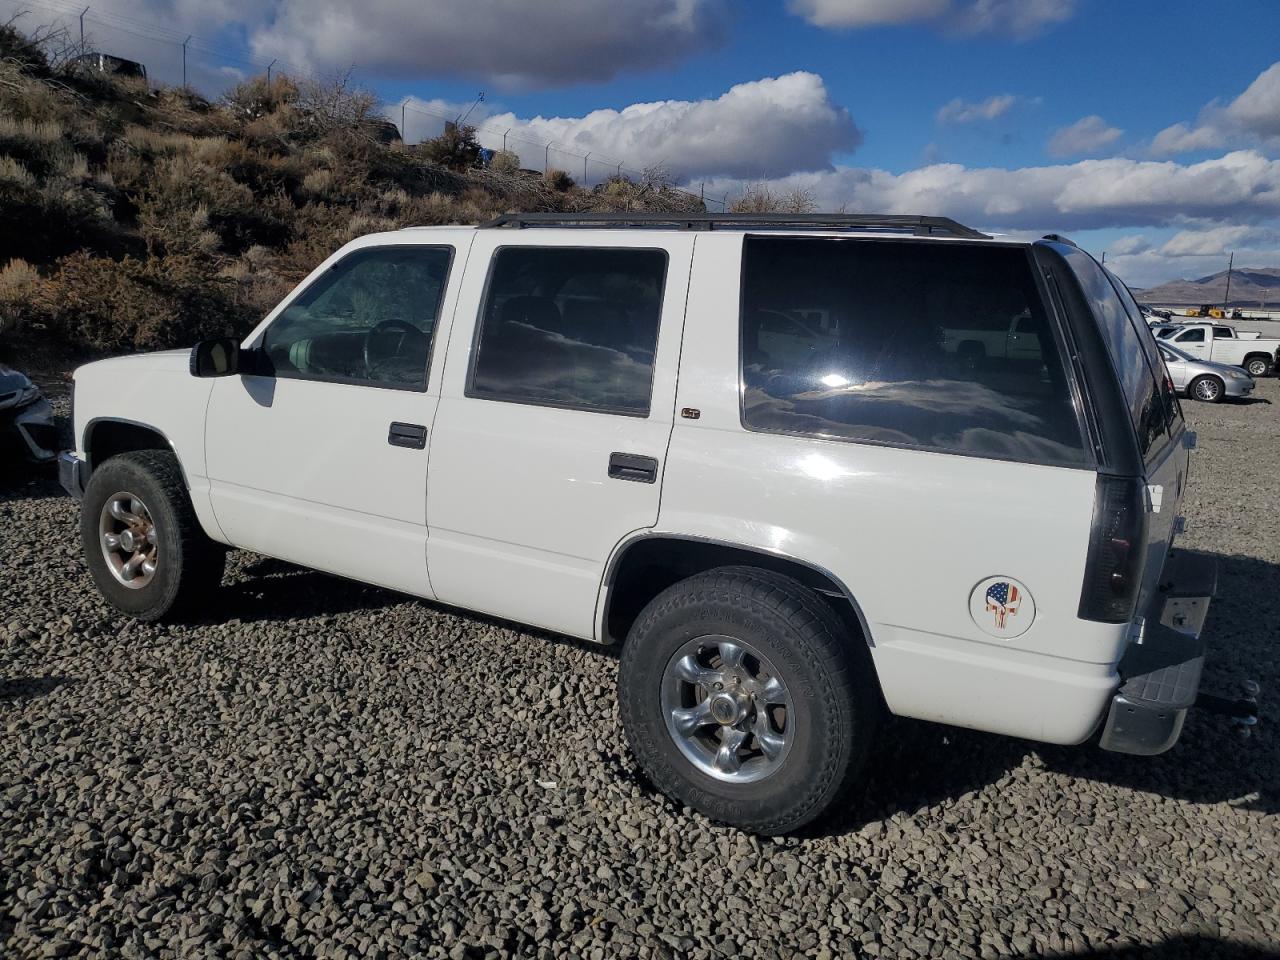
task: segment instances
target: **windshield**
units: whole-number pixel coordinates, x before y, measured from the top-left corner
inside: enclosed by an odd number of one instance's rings
[[[1163,352],[1171,355],[1178,360],[1198,360],[1198,359],[1166,342],[1159,345],[1159,349]]]

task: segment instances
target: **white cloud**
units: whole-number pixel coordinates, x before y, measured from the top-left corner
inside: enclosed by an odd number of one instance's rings
[[[487,147],[500,147],[503,133],[509,131],[508,146],[520,153],[524,166],[541,169],[544,162],[543,144],[554,143],[550,159],[557,164],[557,151],[608,158],[634,169],[662,163],[673,176],[686,180],[717,175],[745,180],[780,176],[796,171],[832,169],[832,154],[855,150],[862,137],[848,111],[832,103],[821,77],[807,71],[738,84],[716,99],[689,101],[672,100],[633,104],[621,110],[600,109],[581,117],[521,118],[512,113],[491,114],[480,127],[479,139]]]
[[[1152,245],[1145,236],[1139,234],[1122,237],[1113,242],[1108,248],[1108,253],[1115,256],[1123,256],[1139,254],[1152,249]]]
[[[900,24],[938,19],[950,11],[950,0],[789,0],[789,9],[816,26],[828,28],[858,28]]]
[[[1280,232],[1272,228],[1246,225],[1216,226],[1209,229],[1180,231],[1163,244],[1158,251],[1165,257],[1224,257],[1237,248],[1255,247],[1258,243],[1275,245],[1280,238]]]
[[[952,100],[939,109],[936,118],[939,123],[960,124],[994,120],[1008,113],[1018,102],[1020,98],[1011,94],[1004,94],[990,97],[977,103],[957,98]]]
[[[1280,266],[1280,227],[1237,225],[1221,225],[1207,228],[1181,231],[1158,247],[1144,242],[1129,250],[1124,243],[1129,236],[1108,245],[1107,265],[1134,287],[1151,287],[1177,278],[1196,278],[1214,274],[1226,268],[1229,254],[1233,253],[1236,269]]]
[[[1099,116],[1093,115],[1083,118],[1075,123],[1057,130],[1049,140],[1047,148],[1050,155],[1057,157],[1073,156],[1097,151],[1114,143],[1123,135],[1123,130],[1109,125]]]
[[[1036,35],[1048,26],[1066,21],[1074,15],[1076,0],[789,0],[788,9],[816,26],[832,29],[854,29],[925,22],[956,33],[999,33],[1022,39]]]
[[[1234,144],[1249,144],[1280,148],[1280,61],[1266,69],[1238,96],[1224,107],[1218,100],[1207,104],[1194,124],[1180,122],[1163,129],[1152,139],[1151,152],[1158,156],[1167,156],[1188,152],[1217,149]]]
[[[1260,223],[1280,217],[1280,160],[1271,160],[1256,151],[1239,151],[1194,164],[1113,158],[1022,169],[968,168],[958,164],[938,164],[900,173],[843,166],[827,172],[799,173],[777,179],[769,184],[774,191],[801,188],[813,192],[820,209],[946,215],[977,226],[1005,230],[1075,230],[1114,227],[1175,226],[1190,220]],[[741,181],[720,180],[708,184],[709,194],[736,193],[745,187]]]
[[[510,90],[606,80],[628,70],[655,70],[675,63],[694,52],[715,45],[724,37],[729,21],[725,0],[558,0],[552,3],[533,3],[523,0],[367,0],[355,5],[346,0],[274,0],[270,22],[250,34],[251,47],[259,57],[277,56],[318,69],[339,69],[355,64],[362,73],[401,76],[466,76]]]

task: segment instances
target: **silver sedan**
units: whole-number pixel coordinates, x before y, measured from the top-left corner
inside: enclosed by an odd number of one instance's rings
[[[1175,389],[1189,397],[1211,403],[1219,402],[1225,397],[1241,398],[1249,395],[1255,387],[1255,381],[1241,368],[1225,364],[1202,360],[1184,352],[1165,342],[1159,341],[1157,345],[1164,360]]]

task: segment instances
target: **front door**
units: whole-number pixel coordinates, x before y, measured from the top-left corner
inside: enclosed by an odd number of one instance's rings
[[[431,448],[432,476],[428,496],[430,578],[439,600],[584,638],[592,638],[597,595],[608,558],[620,539],[656,523],[663,468],[672,427],[676,375],[693,236],[662,239],[632,231],[610,235],[607,244],[584,247],[579,236],[542,234],[536,247],[493,231],[476,235],[463,283]]]
[[[437,406],[438,376],[429,390],[429,364],[453,254],[451,246],[409,245],[361,247],[343,256],[312,278],[247,346],[254,372],[215,381],[206,418],[206,448],[212,506],[223,533],[235,545],[319,569],[431,597],[425,559],[427,436]]]

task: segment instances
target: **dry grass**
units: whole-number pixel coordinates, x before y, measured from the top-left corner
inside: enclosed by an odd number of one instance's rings
[[[22,330],[112,349],[174,346],[210,332],[243,330],[338,246],[363,234],[417,224],[476,223],[506,211],[691,210],[701,206],[658,174],[635,181],[617,178],[588,191],[561,170],[535,176],[521,171],[517,155],[499,152],[485,169],[468,130],[423,145],[380,144],[373,135],[376,101],[341,78],[329,84],[299,83],[285,76],[247,80],[215,104],[183,89],[144,90],[60,71],[31,46],[0,26],[0,49],[20,52],[0,61],[0,261],[9,262],[3,282],[28,294],[18,319],[11,296],[1,337]]]

